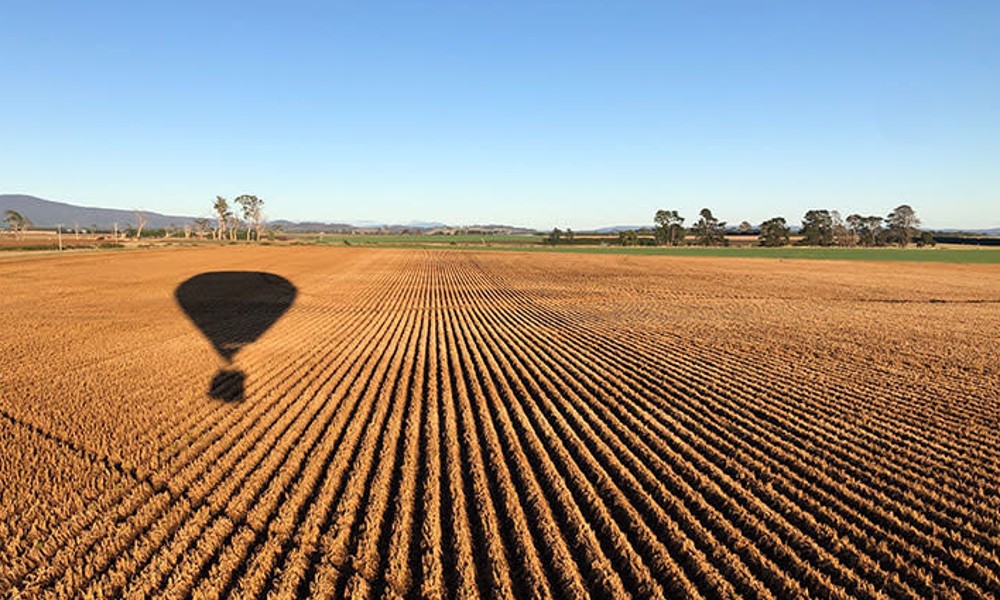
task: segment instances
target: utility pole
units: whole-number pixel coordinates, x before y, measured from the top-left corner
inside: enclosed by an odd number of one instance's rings
[[[114,224],[113,242],[116,243],[118,242],[118,224],[116,221]]]
[[[59,251],[63,251],[62,239],[61,230],[62,224],[57,224],[57,231],[58,247]]]

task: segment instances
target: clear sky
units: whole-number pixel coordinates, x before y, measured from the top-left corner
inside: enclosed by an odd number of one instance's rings
[[[265,199],[268,217],[301,220],[443,221],[452,224],[499,222],[545,228],[649,223],[657,208],[677,209],[691,220],[703,206],[730,223],[782,215],[796,223],[809,207],[884,215],[901,202],[911,204],[929,227],[1000,227],[1000,2],[910,1],[665,2],[510,1],[324,2],[64,2],[4,0],[0,19],[0,193],[26,193],[71,203],[207,216],[215,195],[255,194]]]

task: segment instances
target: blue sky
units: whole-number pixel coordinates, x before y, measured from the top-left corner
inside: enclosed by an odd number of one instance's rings
[[[1000,226],[1000,2],[452,2],[60,2],[5,0],[0,47],[0,193],[27,193],[74,203],[207,216],[214,196],[254,193],[265,199],[269,217],[297,220],[437,220],[455,224],[499,222],[546,228],[648,223],[657,208],[677,209],[691,220],[703,206],[730,223],[782,215],[796,223],[810,207],[883,215],[900,203],[910,203],[928,226],[943,227]]]

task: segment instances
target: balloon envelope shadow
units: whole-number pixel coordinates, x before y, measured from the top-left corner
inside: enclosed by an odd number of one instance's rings
[[[289,280],[271,273],[248,271],[220,271],[199,274],[181,283],[175,291],[175,298],[190,319],[202,332],[227,364],[231,364],[234,356],[245,346],[255,341],[288,310],[296,298],[297,289]],[[213,378],[207,393],[213,398],[230,401],[241,401],[244,397],[245,374],[239,370],[223,368]]]

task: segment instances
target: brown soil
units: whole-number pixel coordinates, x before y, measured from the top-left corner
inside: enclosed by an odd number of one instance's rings
[[[909,597],[1000,596],[1000,266],[291,247],[211,248],[0,258],[0,350],[0,591],[60,597],[183,596],[312,596],[703,597]],[[178,284],[201,272],[242,270],[275,273],[294,283],[298,294],[289,311],[233,361],[246,377],[242,402],[214,400],[207,391],[222,361],[173,297]]]

